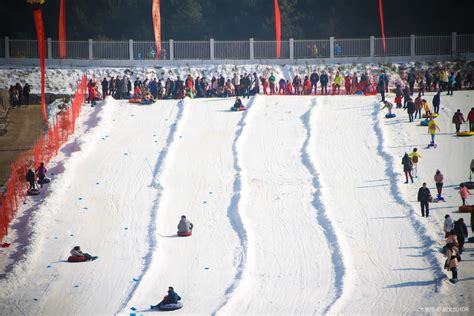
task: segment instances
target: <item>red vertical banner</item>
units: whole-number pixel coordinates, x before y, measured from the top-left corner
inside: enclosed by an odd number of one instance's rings
[[[276,40],[276,57],[279,58],[280,58],[281,54],[281,21],[280,10],[278,2],[278,0],[274,0],[275,14],[275,20]]]
[[[60,0],[59,24],[59,57],[62,59],[66,58],[67,53],[66,44],[66,0]]]
[[[48,127],[48,121],[46,112],[45,95],[45,79],[46,75],[45,70],[45,40],[43,20],[42,13],[41,9],[34,9],[33,13],[35,24],[37,34],[39,55],[40,62],[41,78],[41,102],[44,122]]]
[[[386,42],[385,38],[384,23],[383,9],[383,5],[382,0],[379,0],[379,13],[381,25],[382,40],[383,44],[384,53],[386,53]]]
[[[155,53],[155,57],[156,59],[160,59],[161,51],[161,23],[160,4],[160,0],[153,0],[152,9],[152,13],[154,29],[155,43],[156,48]]]

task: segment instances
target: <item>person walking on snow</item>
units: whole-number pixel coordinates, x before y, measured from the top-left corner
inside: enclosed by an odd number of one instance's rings
[[[453,283],[459,282],[458,281],[458,273],[457,269],[458,265],[457,254],[456,248],[451,244],[448,244],[447,247],[446,256],[447,254],[447,259],[445,265],[445,269],[452,272],[452,279],[449,280]]]
[[[454,230],[456,234],[458,240],[459,248],[458,247],[460,256],[461,255],[464,249],[465,240],[468,236],[467,226],[465,224],[463,218],[460,218],[460,219],[454,222]]]
[[[44,182],[46,176],[47,170],[45,167],[43,162],[41,162],[39,167],[36,170],[36,174],[39,180],[38,182],[40,185],[42,189]]]
[[[444,198],[442,197],[443,181],[444,177],[440,170],[437,170],[434,177],[434,182],[435,180],[438,196],[437,194],[437,199],[443,201],[444,201]]]
[[[464,183],[461,183],[460,186],[459,193],[461,197],[462,201],[462,206],[466,206],[467,205],[466,202],[467,199],[470,194],[470,192]]]
[[[315,69],[312,74],[310,76],[311,87],[311,91],[312,91],[314,87],[314,93],[316,96],[317,92],[317,84],[319,80],[319,76]]]
[[[414,118],[417,119],[417,115],[420,120],[422,118],[421,111],[422,107],[423,107],[421,95],[418,95],[415,99],[415,113]]]
[[[474,107],[473,107],[468,114],[467,120],[469,121],[470,131],[473,132],[474,132]]]
[[[422,156],[418,153],[417,148],[414,148],[412,152],[412,153],[409,154],[409,156],[413,164],[413,175],[416,179],[418,177],[417,174],[417,168],[419,161],[419,160],[421,157]]]
[[[443,227],[443,229],[445,233],[445,238],[448,238],[449,234],[454,228],[454,223],[452,219],[448,213],[447,215],[446,213],[444,222]]]
[[[411,171],[412,171],[413,164],[408,154],[406,152],[402,159],[402,162],[401,162],[403,166],[404,172],[406,179],[405,183],[407,184],[408,182],[408,178],[410,178],[410,179],[413,184],[413,179]]]
[[[422,187],[418,189],[418,195],[417,199],[419,203],[420,202],[422,217],[425,217],[425,213],[426,213],[426,217],[429,217],[429,204],[432,199],[430,191],[427,187],[427,183],[423,183]]]
[[[415,103],[414,103],[412,98],[409,98],[408,102],[407,103],[407,111],[409,118],[409,122],[413,122],[414,120],[413,114],[415,113],[416,108]]]
[[[385,90],[386,75],[384,70],[381,71],[383,72],[379,75],[378,84],[378,92],[381,94],[382,102],[385,101]]]
[[[461,111],[458,109],[453,116],[452,121],[453,125],[454,123],[456,128],[456,132],[457,134],[460,130],[461,125],[465,122],[465,120]]]
[[[435,138],[437,131],[441,131],[439,127],[432,116],[430,116],[428,124],[428,132],[431,136],[431,145],[435,145]]]
[[[26,180],[29,184],[29,190],[33,190],[36,189],[36,177],[34,171],[30,168],[27,173],[26,176]]]

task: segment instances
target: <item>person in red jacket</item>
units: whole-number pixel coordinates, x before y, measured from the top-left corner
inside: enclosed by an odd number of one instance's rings
[[[187,89],[188,88],[190,91],[194,91],[194,80],[190,74],[189,74],[187,78],[185,84]]]
[[[352,85],[351,78],[349,74],[347,74],[344,79],[345,81],[345,85],[344,83],[346,92],[347,95],[351,95],[352,94],[351,91]]]
[[[471,132],[474,132],[474,106],[470,111],[468,115],[467,120],[469,121],[470,129]]]

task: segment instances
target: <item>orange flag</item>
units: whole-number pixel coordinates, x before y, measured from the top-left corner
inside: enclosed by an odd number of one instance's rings
[[[65,0],[60,0],[59,24],[59,55],[61,59],[67,58],[66,57],[67,53],[66,48],[66,14],[65,9],[66,11],[66,5]]]
[[[275,18],[276,38],[276,57],[279,58],[280,58],[281,52],[281,22],[280,11],[279,7],[278,0],[274,0],[275,12]]]
[[[46,111],[45,96],[45,81],[46,77],[45,70],[45,40],[43,20],[42,13],[41,9],[34,9],[33,13],[35,24],[37,34],[39,55],[40,62],[41,78],[41,99],[42,111],[45,124],[48,126],[48,120]]]
[[[152,9],[153,22],[154,28],[155,44],[156,48],[155,57],[156,59],[160,59],[161,51],[161,25],[160,4],[160,0],[153,0]]]

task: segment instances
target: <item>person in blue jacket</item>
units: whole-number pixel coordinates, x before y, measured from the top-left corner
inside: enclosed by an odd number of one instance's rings
[[[379,93],[380,93],[382,98],[382,102],[386,101],[385,100],[385,95],[386,87],[385,87],[387,79],[386,80],[386,75],[384,70],[381,71],[383,72],[379,75],[378,86]]]
[[[321,94],[327,94],[327,88],[328,80],[329,82],[328,76],[325,71],[323,71],[320,77],[321,89]]]
[[[453,92],[455,84],[455,77],[454,72],[451,72],[449,76],[448,77],[448,82],[447,95],[453,96]]]

